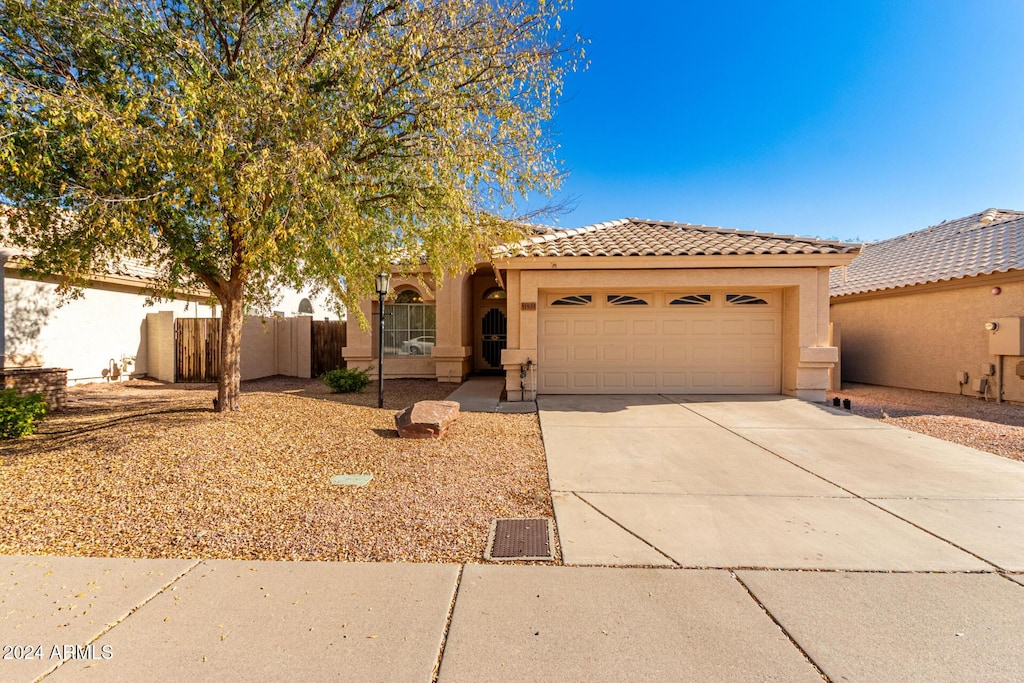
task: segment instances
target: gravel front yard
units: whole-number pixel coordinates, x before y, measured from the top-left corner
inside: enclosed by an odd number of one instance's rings
[[[376,410],[376,386],[359,395],[333,395],[317,380],[274,378],[243,383],[242,413],[221,415],[211,412],[215,390],[209,385],[175,387],[147,381],[69,388],[69,410],[45,419],[38,435],[0,445],[0,554],[295,560],[481,562],[490,522],[497,517],[552,516],[545,459],[536,415],[463,413],[442,441],[398,439],[393,413],[417,400],[443,398],[452,390],[431,380],[398,380],[386,382],[386,409]],[[373,474],[373,482],[362,488],[332,486],[329,478],[342,474]]]
[[[972,397],[858,384],[844,384],[841,391],[828,394],[830,400],[834,396],[850,399],[854,413],[920,433],[1014,459],[1024,461],[1024,406],[1012,403],[999,404]]]

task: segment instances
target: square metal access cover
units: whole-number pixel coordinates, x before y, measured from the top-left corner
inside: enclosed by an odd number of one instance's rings
[[[554,547],[551,520],[547,518],[521,519],[498,519],[492,522],[484,557],[488,561],[505,561],[512,560],[535,561],[554,561]]]

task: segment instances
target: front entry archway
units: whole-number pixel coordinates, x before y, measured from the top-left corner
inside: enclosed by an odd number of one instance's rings
[[[506,292],[498,287],[491,287],[475,302],[474,311],[474,364],[477,372],[486,373],[498,373],[502,372],[501,353],[507,346],[507,336]]]

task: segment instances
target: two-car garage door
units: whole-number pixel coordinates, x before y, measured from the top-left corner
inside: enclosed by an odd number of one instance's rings
[[[539,337],[538,392],[544,394],[657,393],[695,393],[722,394],[781,393],[781,337],[782,317],[781,294],[777,291],[711,290],[687,291],[619,291],[542,292],[538,314]]]

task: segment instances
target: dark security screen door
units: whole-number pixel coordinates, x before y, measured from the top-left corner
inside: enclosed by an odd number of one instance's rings
[[[482,356],[489,366],[493,368],[499,368],[501,364],[501,351],[506,348],[507,318],[503,310],[499,308],[490,308],[482,318]]]

